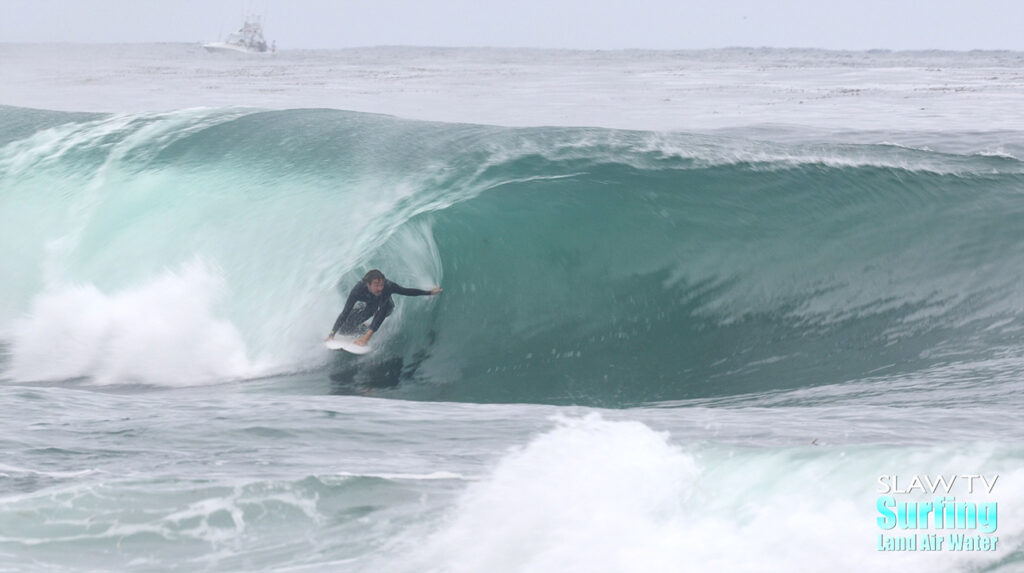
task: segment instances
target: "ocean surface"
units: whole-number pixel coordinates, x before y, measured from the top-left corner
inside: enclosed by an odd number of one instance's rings
[[[186,44],[92,46],[0,44],[0,561],[0,571],[346,572],[1024,571],[1024,54],[1011,52],[845,52],[751,49],[684,52],[405,48],[281,52],[266,56],[216,55]],[[365,357],[328,351],[321,345],[353,284],[372,267],[405,287],[444,287],[437,297],[401,297]],[[915,503],[933,500],[935,476],[960,476],[948,495],[958,503],[999,508],[998,528],[984,532],[979,522],[882,526],[884,494]],[[993,550],[921,548],[927,535],[999,538]],[[891,536],[916,537],[916,547],[885,551]]]

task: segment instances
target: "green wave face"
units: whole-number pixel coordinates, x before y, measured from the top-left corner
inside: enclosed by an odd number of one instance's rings
[[[191,110],[159,115],[102,116],[43,113],[5,107],[0,116],[7,137],[0,151],[1,278],[6,289],[0,309],[7,377],[20,380],[85,378],[108,383],[189,384],[322,368],[329,377],[387,387],[392,396],[444,400],[626,405],[814,386],[1003,355],[1020,345],[1022,281],[1022,164],[1015,158],[948,154],[883,145],[774,144],[737,138],[566,128],[519,129],[426,123],[328,110]],[[398,308],[379,333],[373,357],[356,364],[319,348],[351,285],[372,267],[407,287],[444,286],[437,298],[398,298]],[[54,335],[74,341],[52,350]]]

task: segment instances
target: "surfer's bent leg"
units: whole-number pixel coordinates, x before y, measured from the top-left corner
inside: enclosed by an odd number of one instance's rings
[[[395,307],[394,303],[391,297],[389,295],[382,303],[374,315],[374,319],[369,329],[376,332],[384,321],[393,311]]]
[[[367,308],[363,307],[351,313],[347,319],[338,329],[338,333],[346,335],[362,334],[366,329],[363,323],[374,314],[366,312]]]

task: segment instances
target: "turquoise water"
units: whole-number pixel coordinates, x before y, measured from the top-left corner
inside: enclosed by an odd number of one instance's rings
[[[404,300],[380,338],[374,360],[401,364],[392,379],[365,382],[390,386],[388,397],[612,406],[827,385],[878,375],[905,375],[952,362],[976,362],[1013,353],[1020,345],[1021,241],[1023,166],[1015,157],[952,154],[883,145],[782,145],[723,137],[567,128],[518,129],[426,123],[328,110],[210,111],[99,117],[66,123],[7,144],[4,207],[15,222],[6,229],[7,322],[14,324],[9,351],[13,377],[30,381],[89,377],[102,383],[177,385],[338,367],[349,359],[321,352],[316,346],[350,287],[369,268],[382,268],[403,285],[448,287],[441,298]],[[67,343],[57,351],[51,341],[57,331]]]
[[[808,563],[837,570],[1013,570],[1021,565],[1022,354],[1024,140],[1012,129],[836,132],[760,123],[726,130],[659,131],[557,126],[517,127],[426,121],[335,109],[205,108],[113,113],[60,112],[0,107],[0,280],[0,362],[3,403],[0,473],[0,570],[265,571],[579,571],[782,570]],[[878,552],[875,504],[878,475],[999,474],[998,487],[976,500],[997,501],[1003,515],[998,552]],[[366,358],[328,352],[320,345],[353,283],[374,267],[406,287],[445,287],[438,297],[401,298]]]

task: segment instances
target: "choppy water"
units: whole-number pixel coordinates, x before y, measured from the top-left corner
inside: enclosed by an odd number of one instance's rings
[[[851,53],[737,50],[687,53],[389,49],[279,54],[272,59],[216,58],[186,46],[42,47],[7,45],[1,51],[14,81],[0,107],[0,246],[3,424],[0,469],[0,570],[429,571],[896,570],[1017,570],[1022,561],[1021,373],[1024,140],[1019,113],[1020,53]],[[998,551],[877,551],[879,475],[1000,475],[992,493],[960,493],[959,500],[999,503]],[[366,358],[332,353],[319,346],[352,284],[374,266],[405,286],[446,288],[437,298],[401,298]],[[54,77],[57,58],[71,66]]]

